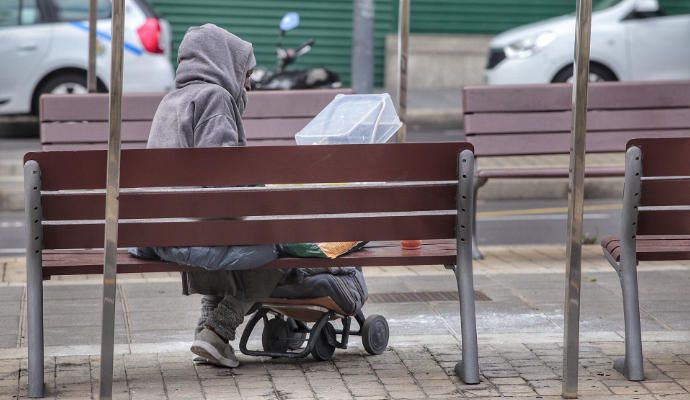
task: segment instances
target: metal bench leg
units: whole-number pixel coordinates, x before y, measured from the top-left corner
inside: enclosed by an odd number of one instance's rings
[[[635,381],[639,381],[644,380],[643,362],[641,336],[641,327],[639,307],[638,287],[636,266],[626,262],[621,262],[619,272],[623,298],[623,302],[625,329],[625,357],[615,361],[614,368],[625,376],[628,380]]]
[[[43,318],[42,257],[42,213],[40,197],[41,182],[39,164],[34,161],[28,161],[24,167],[25,203],[25,208],[27,240],[26,265],[27,277],[27,308],[28,340],[28,396],[32,398],[44,397],[44,341]]]
[[[458,189],[458,208],[456,230],[457,261],[454,269],[460,298],[461,333],[462,339],[462,358],[455,368],[456,373],[465,384],[475,384],[480,383],[478,359],[478,348],[476,327],[474,293],[473,282],[473,272],[472,243],[474,204],[474,188],[473,184],[474,172],[474,157],[471,151],[465,150],[461,154],[458,161],[460,174]]]
[[[644,379],[642,348],[637,275],[637,261],[636,242],[637,222],[642,170],[641,165],[641,153],[639,148],[631,147],[626,152],[626,166],[623,202],[623,210],[621,218],[621,244],[620,261],[617,268],[622,288],[625,329],[625,358],[618,360],[614,363],[614,368],[623,374],[628,380],[637,381]]]
[[[28,337],[28,393],[30,398],[39,398],[44,396],[44,343],[43,320],[43,296],[41,270],[40,262],[30,262],[27,259],[27,299],[28,305],[27,309]]]
[[[472,256],[474,260],[480,260],[484,258],[478,246],[477,233],[477,198],[478,190],[489,180],[484,177],[476,177],[473,186],[473,192],[472,223]]]
[[[478,348],[476,326],[473,281],[472,272],[471,268],[459,268],[456,266],[446,266],[446,268],[453,270],[455,274],[460,298],[460,306],[462,349],[461,359],[457,364],[455,368],[456,375],[466,384],[477,384],[480,382],[478,360]]]

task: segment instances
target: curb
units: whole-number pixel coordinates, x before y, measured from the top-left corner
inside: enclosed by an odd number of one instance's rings
[[[407,114],[407,124],[414,125],[454,127],[462,128],[463,124],[463,115],[461,110],[451,109],[408,109]]]

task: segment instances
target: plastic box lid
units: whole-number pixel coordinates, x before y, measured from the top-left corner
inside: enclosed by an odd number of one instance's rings
[[[389,141],[402,125],[390,96],[386,93],[382,94],[349,95],[339,94],[310,122],[294,136],[298,145],[327,144],[351,144],[384,143]]]

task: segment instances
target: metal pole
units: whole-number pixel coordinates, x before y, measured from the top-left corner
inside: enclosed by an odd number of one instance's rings
[[[89,7],[89,28],[88,59],[87,82],[87,89],[89,93],[93,93],[97,92],[96,65],[96,48],[97,40],[96,36],[97,22],[97,0],[90,0]]]
[[[397,133],[398,142],[402,143],[406,141],[407,103],[407,72],[408,50],[410,19],[410,0],[400,0],[399,5],[399,19],[398,42],[398,63],[399,67],[398,76],[399,85],[398,92],[398,113],[403,125]]]
[[[112,399],[113,358],[114,346],[114,321],[116,289],[117,255],[117,243],[119,204],[120,152],[121,112],[123,69],[123,56],[124,0],[112,0],[112,12],[111,85],[109,99],[109,134],[107,160],[107,176],[105,222],[105,243],[103,289],[103,301],[101,351],[100,400]]]
[[[562,398],[577,398],[579,357],[579,330],[580,308],[582,231],[584,200],[584,182],[587,109],[587,95],[589,72],[589,58],[592,10],[592,0],[577,0],[574,78],[572,97],[572,124],[570,158],[568,224],[568,236],[565,300],[564,309],[565,314]]]
[[[373,89],[374,63],[374,43],[373,45],[374,35],[375,5],[374,0],[353,0],[353,42],[351,67],[352,71],[352,87],[355,93],[371,93]]]

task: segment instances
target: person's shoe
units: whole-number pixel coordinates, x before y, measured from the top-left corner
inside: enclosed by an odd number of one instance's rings
[[[239,367],[239,362],[235,355],[234,350],[231,345],[227,343],[219,336],[214,332],[209,329],[205,328],[197,335],[190,349],[195,354],[210,363],[216,365],[231,368]]]

